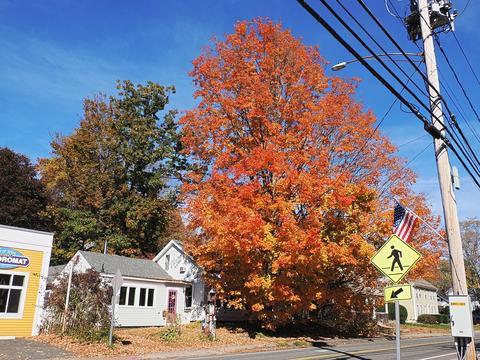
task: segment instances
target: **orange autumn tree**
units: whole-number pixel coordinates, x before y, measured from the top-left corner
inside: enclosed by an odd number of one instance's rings
[[[354,100],[356,82],[327,76],[324,70],[326,63],[316,47],[306,46],[279,25],[267,20],[257,19],[236,23],[235,32],[205,51],[193,63],[192,77],[197,88],[195,95],[199,102],[194,109],[185,113],[181,120],[184,132],[183,142],[196,170],[189,173],[183,191],[188,217],[188,225],[194,236],[186,240],[186,248],[205,271],[207,280],[229,306],[246,309],[266,326],[273,327],[310,312],[320,316],[335,307],[335,317],[350,330],[355,326],[362,327],[369,318],[373,306],[372,295],[379,275],[369,262],[371,256],[390,234],[392,227],[392,194],[396,195],[426,218],[432,218],[422,197],[408,190],[415,178],[413,173],[404,167],[404,161],[394,155],[395,149],[388,139],[373,130],[375,116]],[[421,228],[412,241],[425,255],[430,265],[438,260],[439,252],[431,250],[437,246]],[[429,265],[418,269],[417,275],[428,275]]]

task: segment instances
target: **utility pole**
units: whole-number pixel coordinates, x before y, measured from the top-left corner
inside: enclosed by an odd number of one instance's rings
[[[460,229],[457,213],[457,207],[452,182],[449,158],[446,145],[442,139],[434,139],[435,157],[436,161],[443,208],[446,231],[450,257],[450,267],[452,276],[453,290],[455,295],[468,295]],[[434,48],[434,42],[428,0],[418,0],[418,4],[419,18],[424,49],[424,53],[427,75],[429,82],[430,107],[432,112],[432,123],[443,135],[445,132],[443,115],[437,66]],[[455,338],[456,344],[466,346],[466,360],[476,360],[475,349],[473,338]],[[434,0],[433,3],[439,3]]]

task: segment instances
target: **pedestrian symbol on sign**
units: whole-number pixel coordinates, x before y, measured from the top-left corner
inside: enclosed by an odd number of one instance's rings
[[[392,251],[390,255],[387,259],[388,259],[392,257],[394,258],[392,262],[391,269],[392,273],[394,271],[395,265],[397,263],[401,271],[403,271],[403,267],[401,262],[400,259],[402,257],[402,253],[400,250],[396,250],[394,246],[392,245],[391,247]]]

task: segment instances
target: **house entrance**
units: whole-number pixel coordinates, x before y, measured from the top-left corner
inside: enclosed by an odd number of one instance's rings
[[[169,290],[168,295],[168,312],[175,315],[176,311],[177,292],[177,290]]]

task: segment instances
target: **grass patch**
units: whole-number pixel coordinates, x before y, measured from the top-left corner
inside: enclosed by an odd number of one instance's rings
[[[302,340],[295,340],[293,343],[294,346],[297,347],[306,347],[311,345],[312,344],[308,341]]]
[[[442,329],[446,330],[450,329],[450,324],[432,324],[414,323],[406,323],[401,325],[401,326],[407,328],[421,328],[438,329]]]

